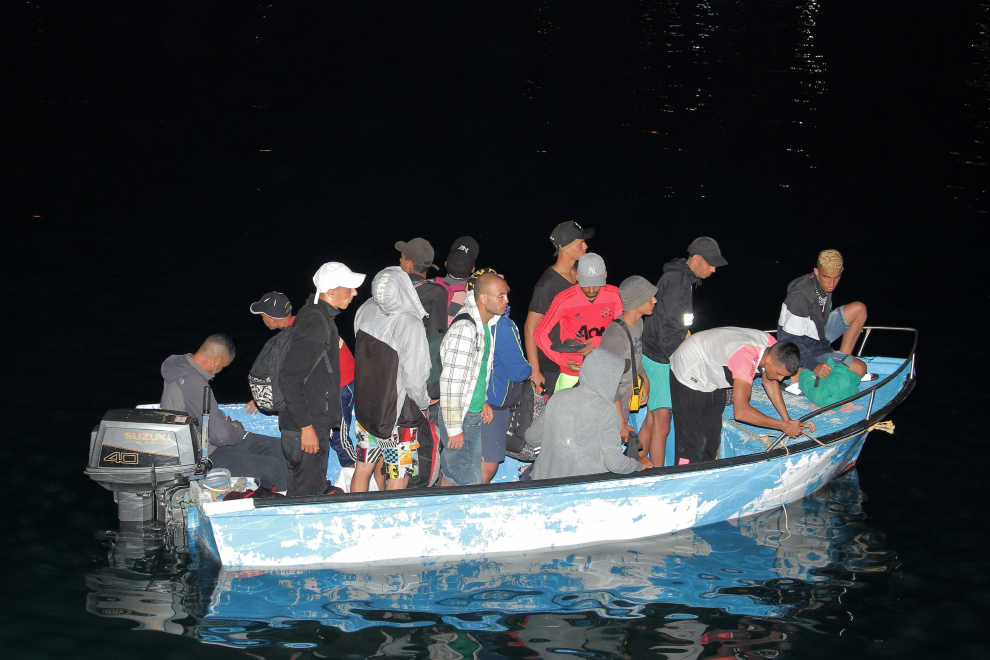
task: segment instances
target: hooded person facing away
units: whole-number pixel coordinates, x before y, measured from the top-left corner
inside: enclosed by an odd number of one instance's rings
[[[596,349],[585,358],[581,370],[581,378],[579,387],[558,391],[550,400],[544,412],[525,434],[526,443],[541,449],[531,471],[531,479],[546,479],[605,473],[627,474],[654,466],[648,457],[638,461],[623,455],[620,436],[622,419],[613,402],[625,365],[624,360],[608,351]]]
[[[428,343],[423,319],[427,314],[411,280],[400,267],[392,266],[381,270],[372,280],[371,297],[361,305],[355,316],[355,409],[358,462],[351,484],[351,492],[366,492],[377,461],[384,457],[388,479],[387,490],[405,488],[410,477],[418,476],[418,430],[431,401],[426,389],[431,367]]]

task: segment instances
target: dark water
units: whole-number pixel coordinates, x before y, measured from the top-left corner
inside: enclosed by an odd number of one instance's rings
[[[990,70],[990,4],[983,2],[650,2],[185,3],[85,2],[9,2],[1,11],[0,179],[5,275],[0,281],[7,312],[7,421],[0,450],[10,493],[4,515],[1,639],[10,657],[286,657],[296,652],[277,643],[316,643],[319,655],[447,657],[435,635],[460,655],[620,657],[986,657],[981,631],[988,607],[983,475],[987,301],[984,278]],[[158,400],[160,362],[169,354],[192,350],[211,331],[231,334],[242,356],[215,383],[221,401],[245,400],[249,360],[269,335],[246,308],[263,292],[276,288],[301,301],[320,262],[339,259],[368,274],[396,261],[393,242],[423,234],[442,252],[453,238],[468,232],[481,242],[481,264],[506,272],[520,323],[532,285],[552,259],[548,231],[565,218],[599,229],[591,248],[604,256],[613,283],[635,272],[651,279],[698,234],[717,237],[730,264],[708,280],[695,297],[698,326],[773,326],[787,281],[810,268],[818,249],[838,247],[848,264],[837,301],[865,300],[872,323],[920,328],[919,388],[895,414],[896,436],[871,438],[858,464],[859,485],[829,501],[866,503],[834,512],[838,540],[825,565],[793,577],[767,578],[707,607],[694,606],[711,584],[660,597],[628,619],[571,603],[556,612],[466,615],[406,628],[389,608],[373,608],[354,619],[381,623],[358,629],[303,622],[257,629],[266,645],[242,650],[213,645],[202,605],[216,577],[184,555],[156,554],[128,566],[121,581],[185,585],[183,635],[138,631],[133,620],[91,614],[97,576],[112,572],[106,549],[94,533],[116,528],[112,498],[82,475],[89,430],[105,409]],[[742,571],[773,542],[758,535],[750,554],[727,551],[725,568]],[[512,644],[530,620],[546,641]],[[668,545],[657,541],[650,561],[662,565]],[[783,604],[776,617],[758,609]]]

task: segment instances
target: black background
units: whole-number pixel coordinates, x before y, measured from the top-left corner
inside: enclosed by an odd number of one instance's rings
[[[471,234],[481,243],[480,265],[506,273],[516,322],[521,325],[532,286],[553,258],[548,232],[563,219],[598,229],[590,249],[603,255],[613,284],[634,273],[652,279],[698,235],[713,235],[729,261],[695,295],[697,325],[774,326],[787,281],[810,269],[820,248],[838,248],[848,265],[835,300],[867,302],[871,324],[920,328],[917,392],[894,414],[898,435],[870,439],[859,464],[871,522],[904,559],[900,572],[882,584],[898,605],[866,614],[888,646],[835,646],[848,652],[975,650],[964,640],[987,608],[981,498],[987,297],[983,281],[988,95],[988,8],[985,3],[857,2],[549,2],[261,3],[10,2],[0,14],[2,196],[7,412],[1,455],[15,506],[8,506],[4,553],[15,574],[2,586],[23,605],[5,624],[27,655],[87,652],[122,658],[132,640],[115,652],[85,641],[114,625],[83,613],[80,574],[99,554],[91,532],[116,524],[111,497],[82,476],[89,430],[105,409],[159,400],[159,364],[169,354],[193,351],[210,332],[227,332],[238,346],[238,359],[214,383],[220,401],[247,400],[246,371],[268,333],[247,306],[273,288],[300,304],[320,263],[337,259],[370,276],[399,259],[393,242],[423,235],[442,257],[456,236]],[[351,310],[337,320],[345,337],[351,336]],[[38,635],[41,621],[56,633]]]

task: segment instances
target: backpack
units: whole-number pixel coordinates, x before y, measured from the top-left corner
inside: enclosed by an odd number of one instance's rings
[[[518,402],[510,410],[510,417],[506,433],[506,455],[523,462],[533,462],[540,451],[525,442],[525,433],[544,411],[546,404],[544,396],[538,392],[532,381],[527,380],[522,386]]]
[[[278,335],[268,340],[258,355],[249,372],[248,383],[254,400],[259,410],[270,413],[279,412],[285,410],[285,401],[278,385],[278,377],[286,354],[290,346],[292,325],[281,330]],[[327,370],[332,373],[332,369],[325,348],[319,360],[312,367],[303,382],[305,384],[315,368],[321,361],[325,363]]]
[[[819,407],[824,407],[852,396],[858,392],[861,378],[842,363],[836,365],[830,357],[827,362],[833,369],[826,378],[818,378],[811,369],[802,369],[799,379],[800,388],[803,394],[814,404]]]
[[[448,313],[448,328],[453,322],[458,313],[463,306],[466,295],[466,284],[450,285],[446,284],[443,277],[436,277],[432,281],[444,287],[447,291]]]

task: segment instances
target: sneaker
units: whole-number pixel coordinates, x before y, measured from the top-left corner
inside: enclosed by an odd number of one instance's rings
[[[861,382],[865,382],[876,381],[880,380],[880,376],[876,374],[871,373],[867,373],[861,378]]]
[[[798,395],[802,394],[799,383],[795,379],[795,381],[791,383],[788,387],[784,388],[787,392],[794,395]]]

